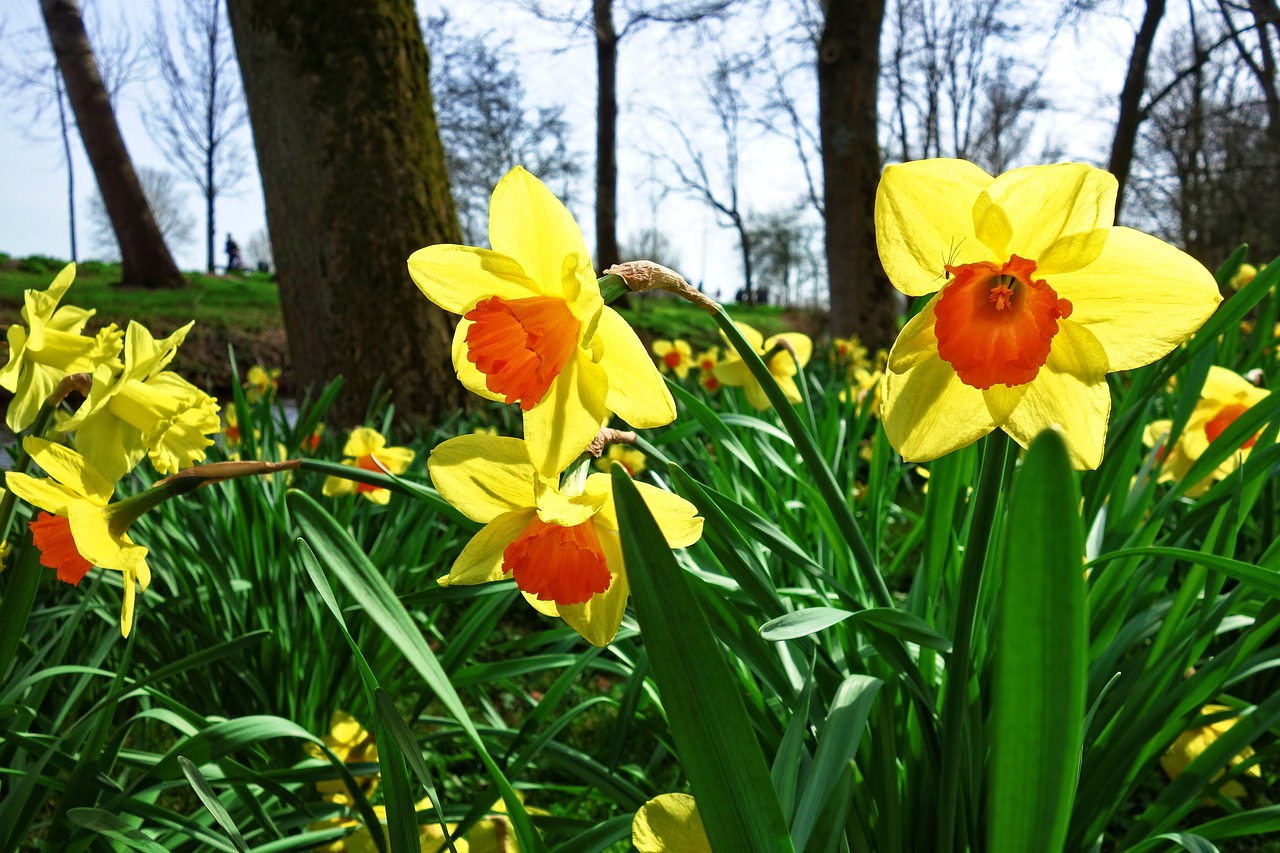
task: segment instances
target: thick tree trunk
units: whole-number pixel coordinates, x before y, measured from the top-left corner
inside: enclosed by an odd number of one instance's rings
[[[594,0],[594,22],[598,66],[596,216],[596,250],[598,269],[605,269],[620,262],[616,229],[617,209],[617,147],[616,134],[618,110],[616,96],[617,38],[612,15],[612,0]]]
[[[151,288],[182,287],[186,284],[165,243],[132,165],[87,36],[79,8],[74,0],[41,0],[41,8],[54,53],[81,136],[121,251],[123,284]]]
[[[380,380],[391,391],[399,415],[415,420],[436,418],[461,404],[466,394],[451,368],[450,349],[454,320],[422,297],[407,274],[406,258],[426,244],[460,241],[428,80],[428,57],[411,0],[294,0],[230,0],[228,5],[258,157],[294,375],[302,385],[315,387],[341,373],[347,381],[336,415],[350,423],[359,423]]]
[[[876,112],[880,33],[885,0],[824,0],[825,22],[818,49],[818,71],[820,128],[824,175],[825,242],[829,274],[830,300],[829,333],[843,337],[855,332],[870,349],[890,346],[896,337],[900,298],[881,267],[876,249],[874,223],[874,201],[880,170]]]
[[[1165,0],[1148,0],[1142,24],[1136,36],[1127,74],[1120,98],[1120,109],[1112,145],[1108,169],[1116,178],[1119,184],[1116,201],[1116,214],[1119,215],[1132,162],[1138,129],[1143,119],[1141,100],[1146,88],[1146,74],[1157,28],[1165,10]]]

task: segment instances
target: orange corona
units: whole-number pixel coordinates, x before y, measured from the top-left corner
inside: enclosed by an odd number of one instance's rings
[[[611,578],[594,523],[589,521],[570,527],[546,523],[535,516],[516,539],[503,551],[503,573],[511,573],[521,591],[562,606],[583,603],[608,589]]]
[[[58,579],[76,586],[94,565],[82,557],[76,547],[70,528],[68,519],[64,516],[56,516],[46,512],[40,512],[38,519],[29,523],[34,543],[40,552],[40,564],[56,570]]]
[[[541,401],[572,355],[581,326],[562,299],[541,296],[510,300],[494,296],[481,301],[463,316],[474,323],[466,333],[467,357],[486,378],[486,386],[492,392],[503,396],[507,403],[519,402],[522,411],[528,411]]]

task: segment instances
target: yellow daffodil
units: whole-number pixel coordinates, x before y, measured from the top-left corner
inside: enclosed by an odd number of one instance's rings
[[[633,831],[632,844],[639,853],[711,853],[712,849],[693,797],[685,794],[663,794],[647,802],[637,811],[633,821]]]
[[[140,324],[131,321],[126,331],[123,370],[118,372],[104,364],[95,369],[92,387],[83,405],[70,417],[58,421],[60,431],[75,432],[76,447],[92,467],[113,481],[124,475],[147,454],[159,474],[173,474],[202,460],[220,426],[218,402],[177,374],[165,369],[193,324],[189,323],[159,342]]]
[[[343,764],[377,763],[378,753],[373,735],[352,715],[340,709],[332,713],[329,724],[329,733],[323,736],[323,742]],[[344,781],[340,779],[326,779],[316,783],[317,789],[325,800],[343,805],[351,805],[353,801]],[[371,796],[378,785],[379,776],[376,772],[373,776],[354,776],[355,780],[366,797]],[[306,748],[311,757],[323,760],[327,759],[318,746],[310,743]]]
[[[609,472],[612,462],[616,461],[623,466],[629,476],[634,477],[643,472],[647,468],[645,454],[636,448],[621,444],[611,444],[603,457],[596,460],[595,465],[600,471]]]
[[[1206,378],[1200,397],[1176,443],[1168,448],[1167,439],[1172,423],[1169,419],[1153,421],[1146,427],[1144,439],[1148,446],[1160,448],[1158,455],[1162,463],[1160,482],[1181,480],[1193,464],[1208,448],[1238,417],[1269,396],[1269,392],[1256,387],[1243,377],[1225,368],[1212,365]],[[1256,435],[1246,440],[1237,452],[1230,455],[1205,479],[1187,489],[1186,493],[1193,497],[1203,493],[1213,482],[1229,475],[1247,459],[1256,439]]]
[[[376,853],[378,849],[368,828],[357,817],[340,815],[311,823],[308,828],[314,832],[335,827],[360,827],[349,835],[314,849],[323,853]],[[419,835],[420,853],[445,853],[449,848],[441,828],[432,818],[419,824]],[[467,840],[459,839],[454,841],[455,853],[477,853]],[[374,805],[373,811],[381,824],[385,835],[387,817],[386,806]],[[421,813],[430,811],[432,807],[429,799],[425,798],[414,805],[421,821]],[[454,829],[457,824],[450,824],[450,830]]]
[[[343,449],[344,458],[342,464],[373,472],[385,472],[395,475],[403,474],[415,457],[415,451],[406,447],[388,447],[384,436],[372,428],[359,427],[352,430]],[[322,494],[332,497],[350,494],[360,494],[372,502],[385,505],[389,502],[391,494],[388,489],[333,476],[326,478],[322,487]]]
[[[453,343],[453,362],[460,380],[471,391],[491,399],[519,404],[524,414],[524,430],[535,464],[545,476],[554,477],[586,449],[613,412],[638,429],[665,425],[675,418],[674,401],[636,334],[618,314],[603,303],[582,234],[570,213],[542,183],[518,166],[500,181],[491,198],[489,236],[493,250],[457,245],[431,245],[414,253],[409,260],[410,275],[425,295],[444,310],[462,315]]]
[[[229,451],[236,451],[241,443],[241,432],[239,424],[237,411],[234,406],[229,406],[222,411],[225,418],[225,425],[222,430],[222,435],[225,445]]]
[[[313,453],[318,449],[325,430],[325,423],[318,423],[310,435],[303,438],[300,443],[300,449],[309,453]]]
[[[812,341],[808,336],[800,333],[782,333],[765,340],[760,332],[745,323],[735,323],[737,327],[747,341],[764,360],[775,380],[791,403],[800,403],[803,398],[794,378],[800,368],[807,364],[812,354]],[[735,352],[717,365],[714,369],[714,376],[724,385],[742,387],[751,405],[758,409],[768,409],[770,404],[760,384],[750,372],[739,355]]]
[[[838,366],[863,367],[869,366],[868,351],[856,334],[846,338],[835,337],[832,342],[831,356],[833,363]]]
[[[116,359],[121,349],[121,332],[112,324],[90,337],[79,334],[95,312],[68,305],[59,307],[59,303],[74,280],[75,264],[68,264],[45,291],[25,290],[21,317],[25,326],[15,323],[8,327],[9,362],[0,371],[0,386],[14,394],[6,415],[6,423],[13,432],[20,432],[31,424],[40,408],[62,378],[71,373],[92,372],[98,364],[117,363]]]
[[[251,402],[263,399],[273,400],[278,389],[278,382],[281,372],[280,368],[265,369],[259,365],[253,365],[247,372],[244,385],[247,398]]]
[[[657,357],[659,369],[664,373],[674,372],[680,380],[684,380],[695,363],[691,346],[688,342],[680,339],[670,340],[654,340],[652,347],[653,354]]]
[[[582,494],[567,494],[534,467],[525,443],[511,437],[460,436],[441,443],[433,450],[428,464],[433,484],[442,496],[468,517],[485,525],[463,550],[447,576],[440,579],[441,585],[486,583],[512,576],[528,602],[545,615],[560,617],[592,644],[603,647],[613,639],[621,622],[629,592],[618,532],[619,528],[610,474],[596,473],[587,477]],[[686,547],[701,538],[702,521],[692,504],[680,497],[644,483],[635,484],[672,548]]]
[[[938,292],[903,329],[891,351],[883,391],[883,422],[891,444],[909,461],[928,461],[967,445],[999,427],[1025,447],[1044,428],[1059,428],[1076,468],[1095,468],[1101,461],[1110,406],[1106,373],[1150,364],[1187,339],[1211,315],[1221,298],[1212,275],[1190,256],[1149,235],[1113,224],[1117,181],[1109,173],[1083,164],[1027,167],[994,178],[975,165],[961,160],[927,160],[889,166],[877,191],[875,215],[878,248],[884,268],[897,289],[912,297]]]
[[[718,346],[713,346],[698,354],[695,360],[699,370],[698,382],[708,391],[713,392],[718,391],[721,386],[720,380],[715,376],[714,371],[719,362],[720,350]]]
[[[1242,263],[1229,281],[1229,285],[1232,290],[1238,290],[1251,282],[1262,269],[1265,269],[1266,263],[1260,268],[1248,263]]]
[[[30,525],[42,565],[56,570],[59,580],[77,585],[93,566],[122,572],[124,582],[124,599],[121,614],[121,634],[127,638],[132,628],[136,586],[145,591],[152,578],[146,560],[147,548],[134,543],[127,534],[128,527],[155,502],[149,492],[124,501],[110,503],[115,488],[113,482],[91,467],[81,455],[72,450],[36,437],[26,437],[23,446],[39,466],[51,476],[48,480],[12,472],[5,473],[6,485],[19,497],[45,511]]]
[[[1202,753],[1215,741],[1229,731],[1237,721],[1237,717],[1231,717],[1189,729],[1180,735],[1161,759],[1161,765],[1171,780],[1176,778]],[[1226,797],[1237,798],[1244,796],[1247,790],[1236,780],[1231,780],[1218,789]],[[1232,711],[1228,706],[1212,704],[1202,707],[1200,715],[1206,717]],[[1253,749],[1247,746],[1230,759],[1228,766],[1233,767],[1255,755]],[[1245,775],[1260,778],[1262,774],[1259,766],[1255,764],[1244,771]],[[1213,782],[1221,777],[1224,771],[1220,771],[1213,777]]]

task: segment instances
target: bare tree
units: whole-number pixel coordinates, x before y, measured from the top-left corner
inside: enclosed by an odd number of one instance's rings
[[[186,194],[181,191],[173,174],[164,170],[143,166],[138,169],[138,177],[158,226],[170,251],[183,248],[192,240],[196,223],[187,208]],[[104,260],[119,260],[120,249],[101,195],[95,192],[88,200],[87,213],[94,242]]]
[[[1165,11],[1165,0],[1147,0],[1143,20],[1136,35],[1123,87],[1119,96],[1120,108],[1110,153],[1108,168],[1118,181],[1116,208],[1118,216],[1122,207],[1139,127],[1143,119],[1142,100],[1146,90],[1148,66],[1158,27]]]
[[[82,139],[119,242],[122,256],[122,277],[125,284],[156,288],[184,286],[186,282],[175,264],[152,214],[119,131],[110,100],[86,33],[80,11],[74,0],[41,0],[41,8],[55,56]]]
[[[798,204],[751,217],[748,224],[761,302],[775,301],[789,307],[799,302],[803,283],[810,282],[816,299],[817,281],[824,271],[814,244],[817,231],[804,217],[809,205],[805,199]]]
[[[264,272],[270,272],[274,267],[274,259],[269,234],[267,228],[260,228],[250,236],[247,246],[247,251],[255,268]]]
[[[188,0],[177,5],[176,31],[171,31],[163,9],[157,4],[154,29],[148,45],[157,69],[161,93],[143,119],[154,140],[185,177],[197,186],[205,202],[206,270],[215,273],[216,199],[230,190],[247,174],[244,150],[234,136],[248,121],[223,0]]]

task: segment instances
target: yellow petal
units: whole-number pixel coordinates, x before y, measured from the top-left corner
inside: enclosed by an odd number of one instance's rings
[[[466,337],[468,330],[472,326],[472,321],[464,319],[457,324],[452,344],[451,355],[455,371],[461,383],[471,392],[488,399],[501,402],[505,400],[504,395],[491,392],[487,386],[487,377],[467,358],[468,348]]]
[[[625,613],[629,591],[618,534],[597,523],[596,530],[611,577],[610,586],[603,592],[595,595],[585,603],[559,606],[558,611],[561,618],[592,645],[603,647],[614,639]]]
[[[521,591],[521,595],[530,606],[542,615],[554,618],[560,618],[559,609],[554,601],[539,599],[536,595]]]
[[[386,439],[378,431],[368,427],[358,427],[353,429],[344,445],[343,452],[344,456],[358,459],[380,451],[386,444]]]
[[[645,803],[637,812],[633,821],[633,845],[639,853],[711,853],[711,847],[693,797],[685,794],[663,794]]]
[[[464,435],[442,442],[431,451],[428,466],[433,485],[444,498],[466,516],[482,523],[488,523],[501,514],[519,510],[532,510],[536,505],[534,485],[537,478],[524,441],[514,438],[484,435]]]
[[[124,575],[124,593],[120,619],[122,637],[127,639],[130,633],[134,619],[135,601],[136,595],[133,572],[127,570]]]
[[[993,178],[976,165],[963,160],[932,159],[893,165],[886,168],[878,186],[875,203],[875,222],[877,246],[884,269],[897,289],[910,296],[919,296],[938,290],[944,282],[944,265],[998,260],[975,236],[973,210],[978,195],[991,184]]]
[[[724,385],[741,387],[755,380],[744,361],[739,358],[735,357],[715,365],[713,372],[714,376]]]
[[[540,478],[535,485],[538,517],[545,523],[568,527],[574,527],[587,521],[597,513],[606,501],[606,496],[589,493],[571,496],[562,494],[555,486]]]
[[[141,431],[103,409],[99,414],[85,419],[75,430],[76,447],[90,467],[113,481],[117,480],[135,467],[148,452]]]
[[[78,499],[69,489],[59,486],[51,478],[35,478],[28,475],[14,472],[5,472],[5,483],[8,489],[24,501],[55,515],[66,515],[67,508],[71,501]]]
[[[1116,179],[1108,172],[1086,164],[1067,163],[1045,166],[1033,166],[1005,172],[995,179],[987,191],[994,203],[1002,209],[1014,227],[1006,252],[1038,262],[1037,274],[1073,269],[1093,260],[1087,253],[1101,251],[1101,240],[1069,240],[1070,251],[1054,247],[1058,241],[1071,236],[1108,228],[1113,224],[1117,186]]]
[[[22,445],[35,462],[56,481],[100,506],[105,506],[114,494],[114,482],[109,480],[96,470],[89,466],[82,455],[68,448],[34,436],[27,436]]]
[[[1213,400],[1222,405],[1239,403],[1250,407],[1269,395],[1269,392],[1254,385],[1246,379],[1233,371],[1213,364],[1210,368],[1201,391],[1201,398]]]
[[[485,583],[503,579],[503,552],[520,534],[534,516],[534,510],[530,508],[499,515],[481,529],[467,544],[453,565],[448,575],[440,580],[441,585],[464,585]]]
[[[775,380],[789,402],[794,405],[803,402],[802,393],[794,379],[790,376],[774,376]],[[757,409],[768,408],[769,402],[761,384],[756,382],[745,386],[748,399]]]
[[[77,549],[86,560],[101,568],[122,571],[138,571],[148,552],[146,547],[134,544],[125,537],[114,534],[110,527],[110,514],[105,508],[83,500],[73,500],[68,504],[67,511],[68,524]]]
[[[415,458],[415,451],[406,447],[384,447],[373,455],[387,469],[388,473],[395,475],[403,474]]]
[[[1060,297],[1072,301],[1071,321],[1089,329],[1105,349],[1112,370],[1127,370],[1150,364],[1187,339],[1213,313],[1221,299],[1212,275],[1190,256],[1156,238],[1127,228],[1113,227],[1101,255],[1085,268],[1046,279]]]
[[[515,259],[497,252],[477,247],[441,244],[428,246],[413,253],[408,260],[409,275],[425,296],[441,308],[455,314],[463,314],[472,309],[480,300],[493,296],[511,300],[540,295],[541,291]]]
[[[936,322],[935,306],[941,297],[941,293],[932,297],[929,301],[915,316],[910,319],[899,334],[887,358],[886,370],[896,373],[902,373],[924,360],[937,356],[937,341],[934,329]]]
[[[502,178],[493,192],[490,204],[489,237],[492,248],[515,259],[544,295],[562,297],[572,301],[576,294],[565,292],[563,277],[565,257],[571,254],[590,259],[581,231],[573,217],[560,201],[535,177],[519,165]]]
[[[348,479],[334,476],[328,476],[324,481],[322,487],[322,494],[327,497],[335,497],[354,493],[356,490],[356,482]]]
[[[1027,388],[1020,403],[1001,427],[1024,448],[1041,432],[1052,427],[1059,430],[1066,444],[1073,466],[1079,469],[1094,469],[1101,463],[1110,408],[1110,391],[1104,376],[1107,371],[1106,356],[1101,346],[1086,329],[1067,320],[1061,320],[1047,362]]]
[[[936,338],[932,353],[926,357],[903,359],[913,364],[901,373],[890,371],[886,373],[882,387],[881,417],[886,433],[892,446],[909,462],[929,461],[966,446],[996,428],[981,391],[962,383],[952,367],[936,355]],[[895,361],[891,352],[890,365]],[[895,352],[901,343],[894,345]],[[933,339],[931,331],[926,336]]]
[[[691,503],[678,495],[643,482],[633,482],[671,548],[685,548],[701,539],[703,519],[697,515],[697,508]],[[607,499],[596,517],[597,523],[613,531],[619,530],[616,504],[613,499],[611,473],[594,473],[588,477],[585,489],[588,494],[606,495]]]
[[[735,322],[734,324],[747,343],[759,354],[763,351],[763,345],[764,339],[762,334],[753,327],[745,323]],[[736,348],[729,342],[727,337],[721,332],[722,337],[728,345],[730,351],[736,352]]]
[[[549,478],[555,478],[578,456],[586,450],[608,418],[607,404],[608,382],[603,368],[593,362],[579,349],[552,383],[544,399],[524,414],[524,429],[529,456],[540,473]]]
[[[664,381],[633,330],[626,321],[611,308],[605,306],[601,314],[596,335],[603,343],[603,353],[598,363],[608,377],[607,408],[635,428],[646,429],[665,425],[672,422],[676,416],[674,401]]]
[[[794,375],[797,371],[797,366],[802,367],[808,363],[811,357],[813,347],[811,337],[801,333],[783,333],[773,336],[763,342],[762,349],[765,354],[775,347],[785,343],[791,347],[794,357],[785,350],[770,361],[770,370],[776,374],[781,372],[785,375]]]

